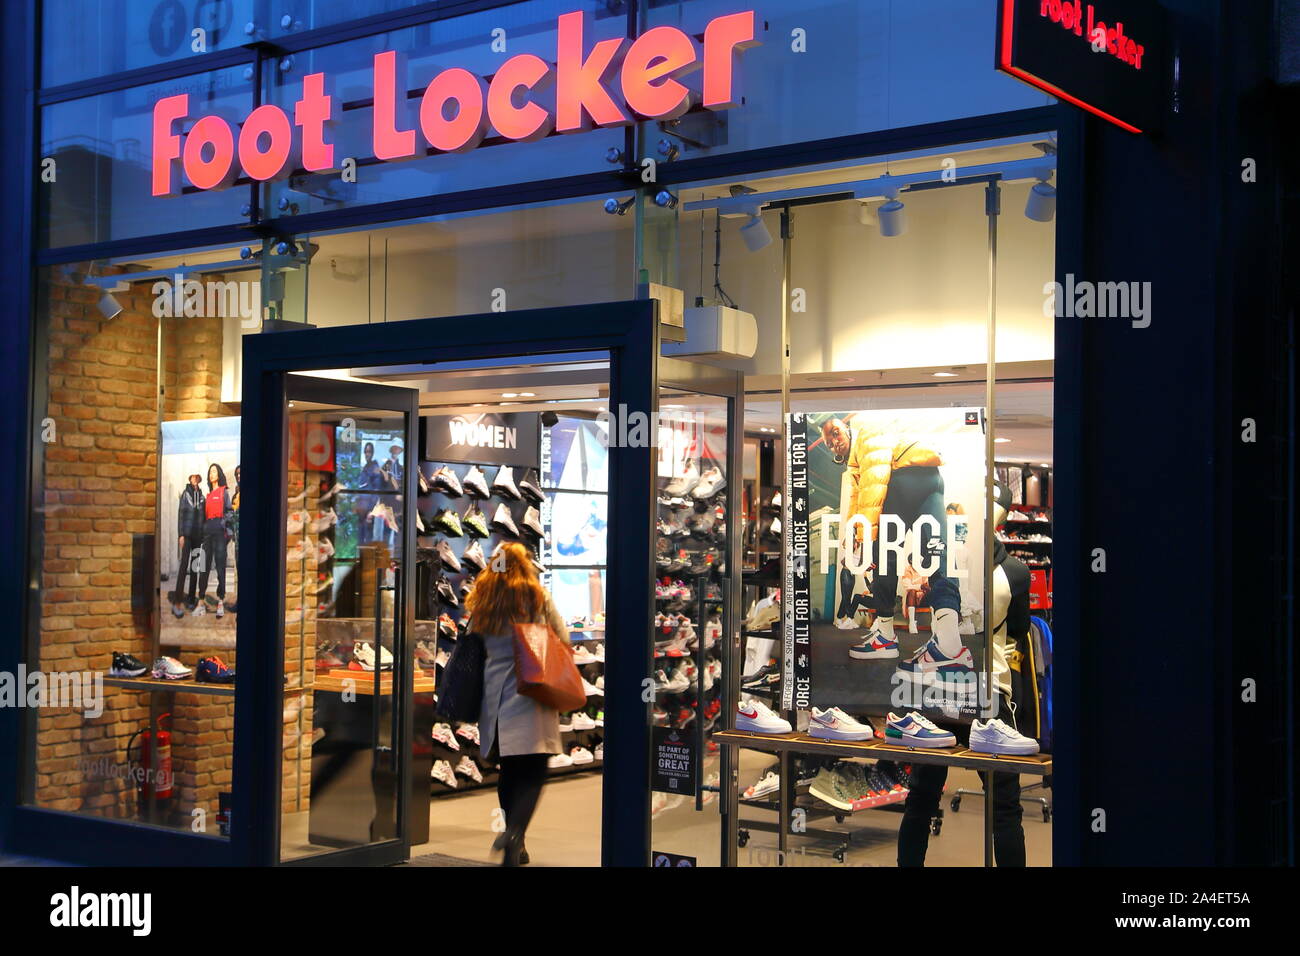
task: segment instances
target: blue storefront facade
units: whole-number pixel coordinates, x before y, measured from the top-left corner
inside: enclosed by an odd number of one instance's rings
[[[10,148],[0,222],[6,239],[2,442],[14,491],[0,518],[9,624],[0,635],[0,672],[107,673],[117,652],[241,658],[228,694],[107,683],[101,711],[0,706],[0,851],[81,862],[237,865],[324,861],[286,851],[285,833],[313,799],[309,678],[288,660],[322,634],[287,630],[277,553],[286,547],[281,486],[233,474],[294,468],[294,406],[328,405],[316,391],[293,392],[295,373],[407,366],[469,370],[531,355],[605,357],[601,402],[647,412],[722,408],[708,431],[732,472],[722,562],[762,569],[739,530],[752,519],[739,489],[750,455],[781,482],[790,423],[837,409],[983,407],[990,423],[976,482],[1017,483],[1016,506],[1043,511],[1050,541],[1018,539],[1048,588],[1052,641],[1050,827],[1041,861],[1060,866],[1294,863],[1292,615],[1294,291],[1280,277],[1290,246],[1278,112],[1292,95],[1272,6],[1168,0],[1161,23],[1173,83],[1159,101],[1160,129],[1134,133],[997,70],[998,4],[991,1],[459,0],[357,3],[49,0],[4,5],[1,120]],[[698,737],[700,799],[681,809],[656,797],[655,638],[655,467],[648,452],[610,451],[604,746],[594,858],[604,865],[645,866],[657,852],[740,866],[748,747]],[[217,637],[178,635],[158,580],[176,533],[165,440],[197,421],[196,455],[236,423],[226,470],[244,500],[231,566],[250,583]],[[750,584],[720,572],[722,736],[743,692]],[[750,315],[756,335],[746,354],[678,348],[673,290],[698,308],[728,307]],[[347,862],[395,862],[436,833],[413,839],[411,817],[430,813],[427,794],[397,801],[390,830],[334,846]],[[418,671],[399,662],[388,749],[419,749]],[[152,813],[163,790],[103,769],[142,764],[141,746],[160,748],[163,710],[170,719],[169,816]],[[219,316],[185,311],[186,281],[234,281],[257,297]],[[1061,296],[1089,282],[1132,287],[1132,314],[1063,310]],[[341,390],[339,403],[399,415],[393,454],[422,440],[403,397]],[[394,790],[412,793],[412,768],[396,759]],[[538,411],[516,387],[508,413]],[[896,229],[891,205],[902,201],[910,226]]]

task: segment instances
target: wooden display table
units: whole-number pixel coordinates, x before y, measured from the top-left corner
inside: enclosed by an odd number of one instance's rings
[[[855,742],[821,740],[799,732],[776,735],[761,734],[731,730],[716,732],[712,739],[719,744],[773,752],[787,751],[848,757],[892,760],[903,763],[942,765],[976,770],[1044,776],[1052,775],[1052,755],[1012,756],[978,753],[962,746],[947,748],[917,748],[898,745],[879,740]]]

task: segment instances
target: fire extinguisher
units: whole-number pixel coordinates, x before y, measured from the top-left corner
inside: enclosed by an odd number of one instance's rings
[[[133,735],[127,745],[128,762],[130,760],[131,744],[136,737],[140,737],[139,754],[136,762],[138,807],[141,816],[147,815],[151,797],[155,808],[165,808],[170,802],[173,795],[173,774],[170,730],[162,727],[164,718],[170,727],[171,713],[159,714],[156,735],[147,727]]]

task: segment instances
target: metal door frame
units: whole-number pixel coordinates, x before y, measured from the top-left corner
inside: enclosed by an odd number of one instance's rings
[[[279,862],[279,840],[283,647],[278,630],[282,607],[284,535],[279,477],[286,467],[286,379],[291,373],[336,368],[363,368],[591,351],[608,352],[610,364],[610,407],[654,417],[659,412],[656,379],[659,336],[657,306],[651,299],[571,307],[264,333],[244,337],[241,461],[250,475],[277,475],[274,490],[251,481],[242,491],[241,532],[246,544],[241,570],[245,581],[237,630],[239,670],[235,725],[233,845],[236,863],[273,866]],[[619,557],[607,570],[606,750],[602,801],[602,864],[621,867],[648,864],[650,824],[650,713],[640,694],[652,638],[654,547],[654,448],[610,448],[609,533],[617,538]],[[307,858],[313,864],[391,862],[388,843]],[[414,501],[414,469],[407,468],[407,495]],[[414,511],[407,511],[409,541]],[[329,382],[331,390],[348,383]]]

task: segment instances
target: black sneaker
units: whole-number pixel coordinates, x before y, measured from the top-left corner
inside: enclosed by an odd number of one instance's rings
[[[440,599],[446,604],[452,606],[459,606],[459,601],[454,590],[444,575],[440,574],[435,583],[435,590]]]
[[[435,549],[442,565],[445,569],[454,573],[460,573],[462,569],[462,565],[446,539],[438,538],[435,544]]]
[[[530,469],[517,483],[517,490],[535,504],[540,505],[544,500],[544,495],[539,486],[536,469]]]
[[[112,656],[112,666],[109,672],[109,676],[118,677],[137,678],[142,676],[150,669],[132,655],[113,651]]]

